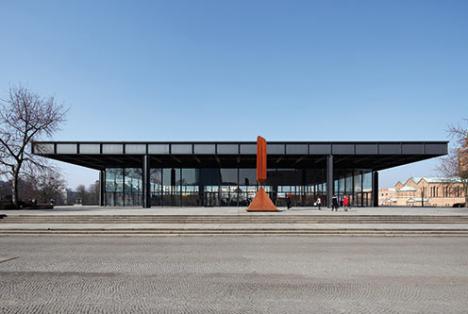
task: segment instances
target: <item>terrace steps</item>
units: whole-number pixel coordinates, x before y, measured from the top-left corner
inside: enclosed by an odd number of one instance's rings
[[[333,214],[297,215],[288,214],[288,215],[281,214],[249,215],[244,214],[236,215],[120,215],[98,215],[94,214],[88,215],[83,215],[65,214],[61,215],[39,214],[35,215],[27,214],[16,214],[0,216],[0,224],[4,223],[11,224],[468,224],[468,215],[359,215],[341,212]]]

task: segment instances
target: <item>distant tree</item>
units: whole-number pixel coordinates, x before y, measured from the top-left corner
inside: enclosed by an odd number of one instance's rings
[[[448,155],[442,158],[438,168],[439,172],[448,177],[456,177],[460,178],[463,185],[465,200],[465,207],[468,207],[468,146],[467,148],[468,140],[468,119],[464,119],[466,126],[458,125],[449,125],[447,132],[449,136],[454,142],[455,145],[450,149]]]
[[[23,199],[29,201],[34,199],[39,203],[48,203],[52,198],[55,202],[55,204],[64,204],[65,186],[65,182],[61,174],[53,169],[48,169],[37,172],[33,175],[23,175],[18,181],[19,193]],[[8,197],[11,197],[11,190],[12,180],[5,182],[0,182],[0,199]]]
[[[87,190],[87,196],[86,205],[98,205],[99,201],[99,184],[97,183],[96,183],[89,185],[89,186]]]
[[[36,177],[37,199],[42,202],[48,202],[53,199],[56,204],[64,204],[65,186],[65,181],[59,172],[52,169],[49,169],[41,172],[39,176]]]
[[[81,200],[81,204],[85,204],[87,200],[87,193],[86,188],[83,184],[79,184],[76,189],[77,197],[78,198]]]
[[[3,200],[5,200],[7,196],[9,196],[11,193],[11,188],[9,182],[5,181],[0,181],[0,201]]]
[[[0,99],[0,175],[6,175],[11,182],[12,192],[12,202],[17,208],[19,204],[19,181],[22,173],[28,169],[34,168],[43,170],[51,168],[46,163],[30,153],[30,144],[33,140],[43,136],[51,136],[59,129],[60,125],[64,120],[66,112],[62,105],[58,105],[53,97],[43,98],[27,89],[22,86],[10,89],[8,97],[4,100]]]

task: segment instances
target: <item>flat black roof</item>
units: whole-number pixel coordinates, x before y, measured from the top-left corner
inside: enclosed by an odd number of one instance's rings
[[[32,143],[32,152],[37,155],[98,170],[114,167],[142,167],[142,155],[151,155],[151,167],[172,167],[191,168],[230,167],[254,168],[256,164],[256,141],[218,141],[214,142],[204,141],[161,141],[155,142],[123,141],[38,141]],[[448,150],[448,141],[270,141],[267,145],[268,158],[267,162],[269,168],[325,168],[326,155],[334,155],[334,168],[355,168],[380,170],[431,158],[446,155]]]

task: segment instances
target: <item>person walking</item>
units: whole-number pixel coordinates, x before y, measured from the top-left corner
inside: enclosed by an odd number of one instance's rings
[[[345,211],[348,211],[350,208],[350,201],[348,195],[345,195],[343,199],[343,206]]]
[[[318,208],[318,210],[321,210],[321,199],[319,196],[316,201],[316,205]]]
[[[289,193],[287,194],[286,195],[286,201],[287,209],[289,210],[291,207],[291,197]]]
[[[339,206],[338,202],[338,198],[335,193],[332,198],[332,211],[338,211],[338,206]]]

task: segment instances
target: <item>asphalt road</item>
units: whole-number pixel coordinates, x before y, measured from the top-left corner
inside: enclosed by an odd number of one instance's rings
[[[394,238],[376,237],[214,237],[158,237],[40,236],[2,236],[0,240],[0,313],[66,313],[87,312],[121,313],[139,312],[180,313],[413,313],[468,313],[468,237],[398,237]]]

